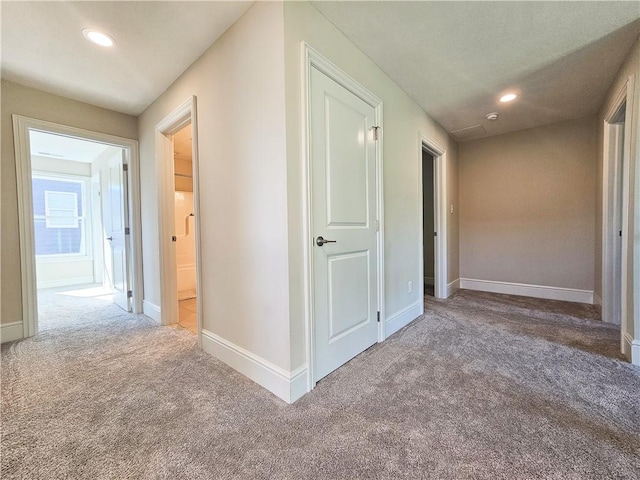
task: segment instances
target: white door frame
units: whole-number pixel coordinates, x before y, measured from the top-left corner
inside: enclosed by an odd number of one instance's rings
[[[155,126],[155,136],[159,214],[160,264],[160,287],[161,291],[160,310],[160,321],[162,325],[169,325],[178,322],[178,301],[175,244],[171,239],[175,234],[175,198],[174,161],[172,136],[187,125],[191,123],[192,129],[193,204],[195,220],[196,284],[197,326],[198,345],[201,346],[202,319],[202,277],[201,267],[202,261],[200,235],[200,201],[198,147],[197,98],[193,96],[180,105]]]
[[[448,253],[447,236],[447,157],[446,150],[424,134],[420,133],[419,138],[418,163],[418,188],[421,205],[419,209],[419,224],[422,225],[424,212],[422,175],[423,171],[422,151],[426,151],[434,157],[434,214],[434,226],[437,234],[434,240],[435,247],[434,266],[435,273],[434,282],[434,297],[441,299],[445,299],[449,296],[447,255]],[[419,257],[420,279],[424,279],[424,248],[423,227],[419,234]],[[422,304],[420,312],[424,313],[424,305]]]
[[[102,143],[124,149],[129,169],[128,191],[129,195],[129,213],[131,232],[129,237],[131,256],[130,261],[132,300],[133,313],[142,313],[142,270],[140,200],[138,142],[134,140],[12,114],[13,123],[17,184],[21,271],[23,322],[23,338],[35,335],[38,331],[37,293],[35,259],[35,247],[33,221],[33,206],[32,195],[30,141],[29,130],[33,130]]]
[[[312,191],[310,139],[310,87],[311,69],[314,68],[326,75],[374,108],[376,125],[383,126],[383,106],[381,100],[305,42],[301,42],[302,70],[302,127],[303,185],[303,219],[304,223],[303,242],[305,310],[306,361],[309,369],[308,386],[309,391],[316,386],[314,339],[314,317],[313,313],[314,297],[314,271],[312,245],[313,238]],[[378,226],[377,253],[377,267],[378,273],[377,284],[379,320],[378,329],[378,342],[382,342],[385,338],[384,326],[385,322],[384,287],[384,216],[383,207],[384,203],[383,192],[383,132],[384,128],[380,128],[376,153],[376,181]]]
[[[630,199],[632,190],[631,165],[633,161],[631,154],[632,131],[631,133],[634,99],[635,75],[631,75],[621,88],[605,116],[603,128],[604,133],[603,144],[603,186],[602,209],[603,213],[602,244],[602,321],[615,324],[615,294],[614,283],[616,275],[620,275],[620,301],[621,351],[628,358],[631,353],[632,338],[628,331],[628,323],[634,321],[632,312],[628,307],[629,280],[632,268],[629,262],[633,243],[630,239]],[[617,271],[615,262],[616,252],[616,237],[618,233],[615,216],[620,209],[617,203],[619,188],[622,188],[622,228],[621,271]],[[626,106],[623,152],[618,151],[620,126],[611,123],[625,102]],[[622,174],[622,185],[618,185],[616,172],[619,167],[621,152],[624,159]]]

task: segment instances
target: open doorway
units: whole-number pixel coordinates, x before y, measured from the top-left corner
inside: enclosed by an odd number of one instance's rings
[[[421,134],[420,138],[418,163],[419,167],[419,188],[422,193],[422,202],[420,206],[420,218],[422,225],[419,247],[421,254],[420,270],[424,285],[424,294],[441,299],[448,298],[455,284],[448,285],[447,250],[447,227],[449,211],[453,214],[453,205],[449,206],[447,202],[447,160],[446,151],[435,142]]]
[[[423,257],[424,273],[423,277],[424,289],[424,295],[435,296],[435,237],[436,233],[435,224],[435,200],[434,177],[434,156],[424,149],[422,152],[422,175],[423,209]]]
[[[633,91],[633,86],[628,82],[621,90],[606,116],[604,127],[603,184],[603,233],[602,244],[603,248],[602,287],[602,321],[620,326],[621,352],[629,359],[631,355],[633,335],[633,301],[630,288],[632,274],[631,257],[630,203],[632,184],[630,168],[630,137],[628,129],[630,122],[630,110],[627,103],[629,90]]]
[[[201,345],[202,326],[201,269],[201,251],[199,239],[199,199],[196,96],[194,96],[179,106],[156,126],[156,150],[159,160],[158,176],[159,214],[161,304],[157,318],[162,325],[172,325],[182,327],[198,336],[198,345]]]
[[[137,191],[133,195],[129,177],[132,166],[137,166],[137,142],[14,115],[14,130],[20,204],[19,214],[23,302],[23,338],[43,330],[88,324],[103,312],[111,312],[111,317],[140,310],[140,295],[134,293],[139,282],[139,270],[136,260],[139,218],[130,202],[137,199]]]
[[[176,277],[178,304],[178,325],[197,335],[197,305],[196,282],[196,257],[195,224],[193,185],[192,129],[190,123],[173,135],[174,177],[176,256]]]

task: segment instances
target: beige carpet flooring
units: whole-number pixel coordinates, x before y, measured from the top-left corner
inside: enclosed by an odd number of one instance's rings
[[[291,406],[196,348],[194,336],[182,329],[159,327],[143,316],[128,315],[106,302],[70,317],[33,338],[2,346],[1,412],[2,416],[1,479],[549,479],[640,479],[640,370],[619,359],[619,330],[598,321],[596,312],[590,306],[462,291],[445,302],[426,297],[427,314],[381,344],[376,345],[318,383],[316,389]]]

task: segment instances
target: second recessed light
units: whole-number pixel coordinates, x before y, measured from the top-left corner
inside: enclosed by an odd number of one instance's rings
[[[90,41],[101,46],[108,47],[112,47],[116,43],[114,39],[108,35],[99,31],[90,29],[83,29],[82,33],[85,38]]]
[[[500,98],[500,102],[507,103],[505,102],[510,102],[516,99],[517,97],[517,95],[513,93],[509,93],[504,95]]]

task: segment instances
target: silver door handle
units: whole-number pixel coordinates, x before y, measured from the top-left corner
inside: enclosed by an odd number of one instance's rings
[[[322,236],[318,236],[316,240],[316,244],[321,247],[325,244],[328,243],[337,243],[336,241],[332,240],[325,240]]]
[[[106,240],[111,241],[113,240],[113,237],[111,236],[109,237],[107,237]]]

